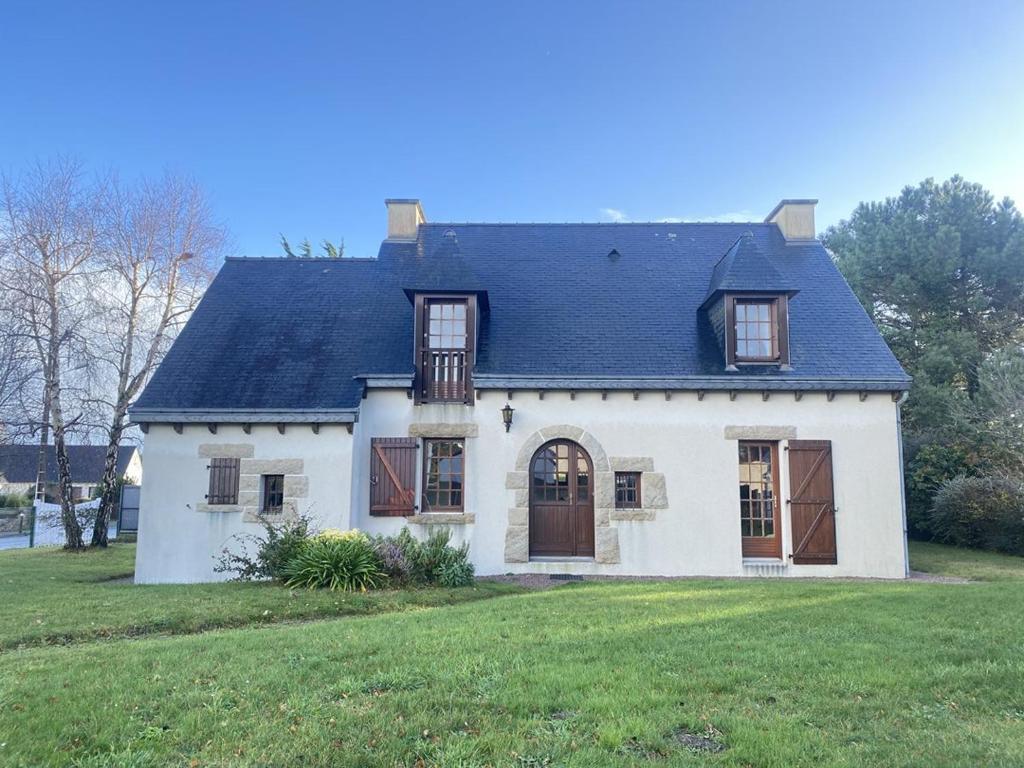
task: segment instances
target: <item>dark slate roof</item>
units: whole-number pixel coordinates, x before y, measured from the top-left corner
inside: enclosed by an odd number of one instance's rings
[[[758,245],[751,231],[747,231],[733,244],[714,267],[705,301],[722,292],[745,292],[754,291],[778,293],[790,293],[795,289],[792,276],[784,277]]]
[[[413,374],[413,311],[405,290],[438,288],[446,283],[440,264],[450,264],[457,290],[485,290],[491,309],[482,313],[475,374],[479,386],[498,386],[498,380],[530,378],[692,380],[710,378],[726,387],[742,387],[763,376],[780,385],[827,389],[873,382],[879,388],[904,389],[909,381],[820,243],[786,244],[775,224],[422,224],[416,241],[384,241],[377,259],[228,259],[137,403],[132,413],[167,411],[334,411],[358,408],[363,386],[357,377]],[[735,264],[754,252],[772,283],[792,293],[789,311],[791,370],[761,368],[725,373],[723,357],[701,307],[720,261],[748,230],[751,238],[731,260]]]
[[[0,445],[0,475],[9,483],[27,483],[36,481],[36,477],[39,453],[39,445]],[[72,479],[74,483],[97,483],[102,479],[105,461],[106,446],[68,445],[67,447]],[[138,449],[134,446],[120,446],[118,450],[117,471],[119,476],[124,473],[132,456]],[[48,482],[58,482],[55,447],[51,445],[47,447],[46,467]]]

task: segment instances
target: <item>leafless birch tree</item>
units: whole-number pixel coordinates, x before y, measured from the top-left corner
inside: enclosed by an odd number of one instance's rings
[[[91,192],[82,181],[82,168],[75,161],[59,160],[48,163],[39,163],[18,178],[3,176],[0,182],[4,215],[0,219],[0,289],[21,333],[27,339],[42,375],[43,413],[49,416],[41,418],[42,444],[46,443],[46,427],[52,426],[58,472],[62,520],[68,549],[80,549],[84,546],[81,526],[76,518],[66,442],[68,431],[80,417],[65,411],[65,382],[69,368],[72,372],[88,356],[81,354],[84,343],[82,332],[93,310],[86,288],[91,263],[96,254],[96,212]]]
[[[227,235],[215,222],[202,189],[194,180],[169,174],[160,179],[127,186],[114,177],[105,183],[101,197],[101,247],[98,262],[102,270],[100,279],[94,283],[94,301],[102,309],[90,349],[100,368],[98,379],[105,391],[100,398],[110,418],[104,431],[107,445],[101,500],[93,528],[92,545],[107,546],[108,523],[117,506],[117,453],[127,425],[127,411],[204,292],[223,253]]]

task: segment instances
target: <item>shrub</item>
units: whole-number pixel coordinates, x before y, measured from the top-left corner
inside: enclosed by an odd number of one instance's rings
[[[960,477],[946,481],[936,493],[930,517],[930,526],[937,540],[960,546],[988,549],[1024,556],[1024,488],[1018,481],[1003,477]]]
[[[418,546],[418,542],[412,537],[407,528],[403,528],[397,536],[388,537],[378,536],[373,539],[372,543],[382,569],[387,575],[393,585],[398,586],[415,583],[413,562],[409,555],[410,550]]]
[[[468,543],[457,548],[450,545],[451,532],[446,529],[439,529],[432,532],[424,542],[417,539],[404,527],[398,535],[374,538],[373,545],[385,571],[396,584],[463,586],[473,583],[474,569],[468,558]]]
[[[308,538],[311,526],[308,518],[301,515],[295,519],[278,523],[260,517],[260,522],[264,530],[264,536],[245,534],[234,537],[242,546],[240,552],[234,552],[225,546],[213,570],[218,572],[235,574],[234,579],[241,581],[272,579],[283,580],[286,564],[293,560]]]
[[[442,563],[437,572],[438,582],[441,586],[452,587],[468,586],[472,584],[474,579],[474,566],[466,558],[461,559],[452,559],[446,562]]]
[[[0,493],[0,508],[23,508],[32,506],[32,500],[26,495],[13,493],[5,494]]]
[[[382,570],[372,543],[366,535],[356,531],[343,532],[331,530],[305,540],[284,567],[285,584],[290,587],[341,589],[347,591],[364,591],[382,586],[386,583],[387,576]]]
[[[931,528],[931,511],[936,493],[946,482],[957,476],[978,474],[972,466],[970,454],[965,446],[944,441],[929,441],[916,444],[914,440],[908,440],[905,446],[907,456],[906,479],[906,499],[908,520],[911,537],[929,540],[934,534]]]

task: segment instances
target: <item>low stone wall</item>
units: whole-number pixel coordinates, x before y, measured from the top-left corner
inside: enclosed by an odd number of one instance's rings
[[[8,507],[6,508],[0,508],[0,535],[9,534],[20,534],[27,533],[30,526],[32,507]]]

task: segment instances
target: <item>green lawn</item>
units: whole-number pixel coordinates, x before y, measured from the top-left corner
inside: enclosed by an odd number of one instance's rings
[[[646,766],[1024,766],[1024,560],[977,556],[971,553],[913,545],[914,568],[995,580],[964,584],[845,581],[700,580],[663,582],[590,582],[444,607],[291,625],[221,630],[194,635],[92,642],[0,652],[0,765],[157,766]],[[679,728],[712,736],[728,748],[717,755],[690,751],[672,738]],[[31,554],[17,560],[0,552],[0,574],[36,566]],[[237,603],[233,585],[205,587],[229,602]],[[136,611],[147,601],[132,598],[109,611]],[[160,588],[169,601],[193,588]],[[49,566],[58,570],[68,561],[55,556]]]
[[[186,634],[208,629],[375,613],[464,602],[515,591],[507,585],[486,584],[470,589],[433,589],[356,594],[286,590],[270,584],[133,585],[109,581],[133,574],[135,544],[112,544],[107,551],[72,554],[55,548],[0,551],[0,652],[21,645],[58,644],[94,639],[152,634]]]

